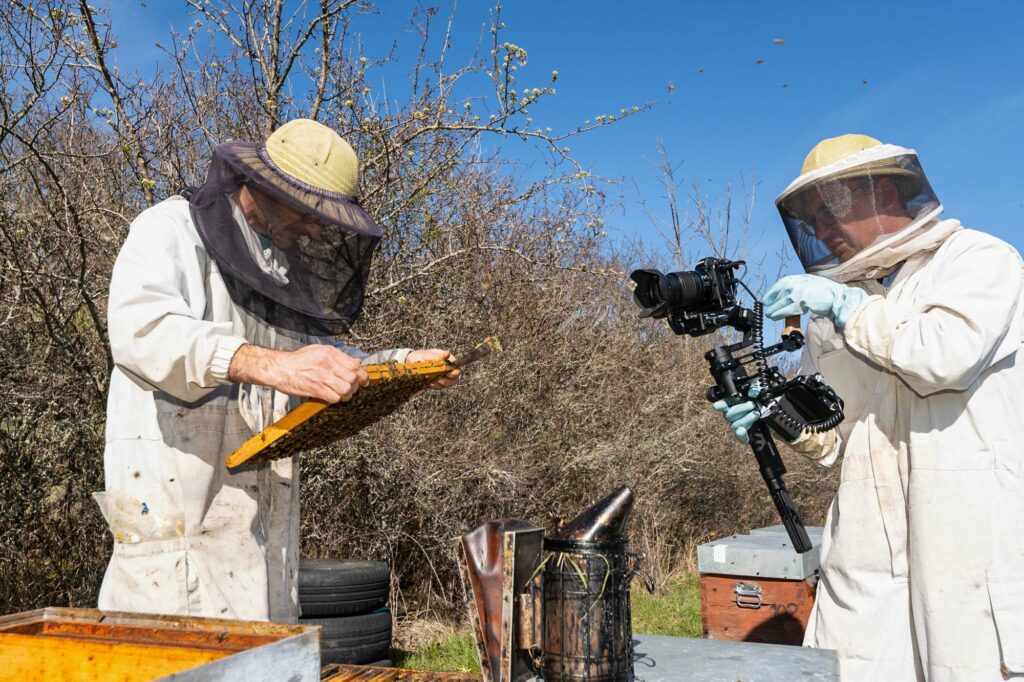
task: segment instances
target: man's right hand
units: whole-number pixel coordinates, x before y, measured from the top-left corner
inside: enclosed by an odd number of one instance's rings
[[[245,343],[235,354],[229,367],[228,378],[235,382],[269,386],[292,396],[315,398],[330,403],[343,402],[351,399],[359,387],[368,386],[369,379],[360,362],[331,345],[314,344],[292,351],[273,350]]]

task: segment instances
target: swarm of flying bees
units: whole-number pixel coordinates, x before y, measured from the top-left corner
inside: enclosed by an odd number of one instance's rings
[[[782,37],[776,37],[772,39],[772,44],[780,46],[786,44],[786,39]],[[676,87],[671,81],[667,85],[667,90],[670,94],[675,91]],[[766,61],[764,57],[759,57],[755,59],[755,65],[763,65]],[[705,71],[705,67],[696,67],[696,74],[703,74]],[[785,82],[781,84],[781,88],[789,88],[790,84]],[[869,83],[867,79],[862,79],[860,84],[865,85]]]

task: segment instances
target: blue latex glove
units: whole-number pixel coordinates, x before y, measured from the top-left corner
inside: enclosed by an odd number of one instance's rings
[[[722,412],[728,421],[736,439],[744,444],[749,444],[749,430],[761,416],[761,408],[752,401],[746,401],[731,406],[723,399],[712,404],[715,410]],[[748,391],[748,396],[756,397],[760,391],[760,387],[755,381]]]
[[[838,283],[823,277],[812,275],[795,275],[782,278],[772,286],[763,298],[766,316],[775,320],[795,315],[802,315],[808,311],[832,319],[838,329],[842,330],[869,296],[864,290]]]

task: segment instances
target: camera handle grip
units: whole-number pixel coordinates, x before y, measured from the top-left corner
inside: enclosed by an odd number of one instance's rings
[[[759,420],[750,429],[750,444],[758,463],[761,474],[769,490],[774,503],[795,551],[799,553],[810,551],[813,547],[802,521],[783,480],[783,475],[786,471],[783,461],[767,425]]]
[[[801,316],[797,315],[785,317],[784,328],[782,335],[784,337],[794,332],[802,334]]]

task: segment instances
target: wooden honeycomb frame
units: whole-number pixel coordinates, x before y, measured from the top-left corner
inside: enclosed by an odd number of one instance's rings
[[[245,442],[225,459],[229,468],[291,456],[300,452],[325,446],[351,436],[393,412],[432,381],[457,367],[446,361],[427,361],[404,364],[394,362],[365,366],[370,382],[368,387],[358,389],[350,401],[332,404],[311,399],[292,410],[279,420]]]

